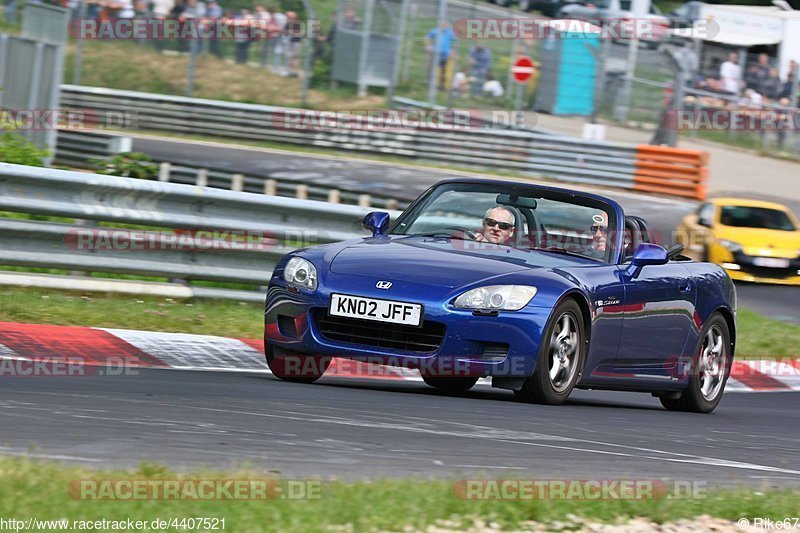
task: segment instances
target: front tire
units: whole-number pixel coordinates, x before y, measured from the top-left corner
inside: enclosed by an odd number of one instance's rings
[[[574,300],[569,299],[564,301],[554,310],[542,336],[535,370],[533,374],[527,378],[520,390],[515,392],[516,397],[523,401],[551,405],[561,405],[569,396],[578,380],[585,355],[586,346],[583,316],[579,306]]]
[[[265,357],[267,364],[274,376],[284,381],[309,384],[314,382],[322,376],[329,366],[332,360],[331,356],[321,356],[307,355],[281,348],[265,343]]]
[[[661,398],[661,403],[667,410],[703,413],[710,413],[715,409],[721,400],[725,386],[731,370],[733,357],[731,353],[730,334],[727,322],[720,313],[715,313],[709,319],[702,330],[695,357],[692,363],[692,371],[688,385],[678,399]]]

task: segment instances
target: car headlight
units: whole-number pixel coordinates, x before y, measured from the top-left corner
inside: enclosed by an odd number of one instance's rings
[[[317,287],[317,271],[313,264],[307,260],[299,257],[293,257],[288,262],[284,270],[284,280],[291,285],[309,289],[314,291]]]
[[[468,291],[457,297],[454,303],[455,308],[466,309],[497,310],[517,311],[526,306],[537,293],[537,288],[532,286],[512,285],[496,285],[476,288]]]
[[[742,246],[738,243],[723,239],[719,239],[718,243],[733,253],[737,253],[743,250]]]

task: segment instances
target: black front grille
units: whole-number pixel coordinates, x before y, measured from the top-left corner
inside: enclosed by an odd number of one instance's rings
[[[328,314],[326,310],[318,310],[314,315],[318,329],[322,336],[329,340],[342,343],[375,347],[408,352],[429,353],[435,352],[441,345],[445,332],[445,326],[441,323],[426,321],[421,328],[416,327],[364,320],[332,316]]]
[[[751,265],[741,265],[742,272],[750,274],[754,276],[763,278],[784,279],[797,275],[798,269],[794,268],[779,268],[759,267]]]
[[[789,267],[785,268],[776,268],[756,266],[752,262],[758,258],[738,252],[734,254],[734,262],[740,265],[742,272],[755,276],[764,278],[783,279],[796,276],[800,267],[800,258],[792,259],[789,260]]]

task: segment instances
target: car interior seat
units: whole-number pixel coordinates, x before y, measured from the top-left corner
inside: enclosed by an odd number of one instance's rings
[[[646,223],[641,217],[635,216],[625,216],[624,258],[626,261],[631,259],[635,251],[641,243],[645,243],[650,242],[649,234]]]

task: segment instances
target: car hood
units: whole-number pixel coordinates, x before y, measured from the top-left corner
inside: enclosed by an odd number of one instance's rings
[[[517,272],[535,269],[553,269],[573,266],[598,264],[592,260],[483,244],[467,241],[415,236],[386,236],[370,238],[347,246],[337,253],[329,267],[332,273],[356,276],[384,278],[388,281],[405,281],[442,287],[458,287]]]
[[[786,231],[752,228],[733,228],[728,227],[715,230],[715,236],[719,239],[729,240],[740,244],[748,255],[783,257],[792,258],[797,257],[800,253],[800,231]]]

